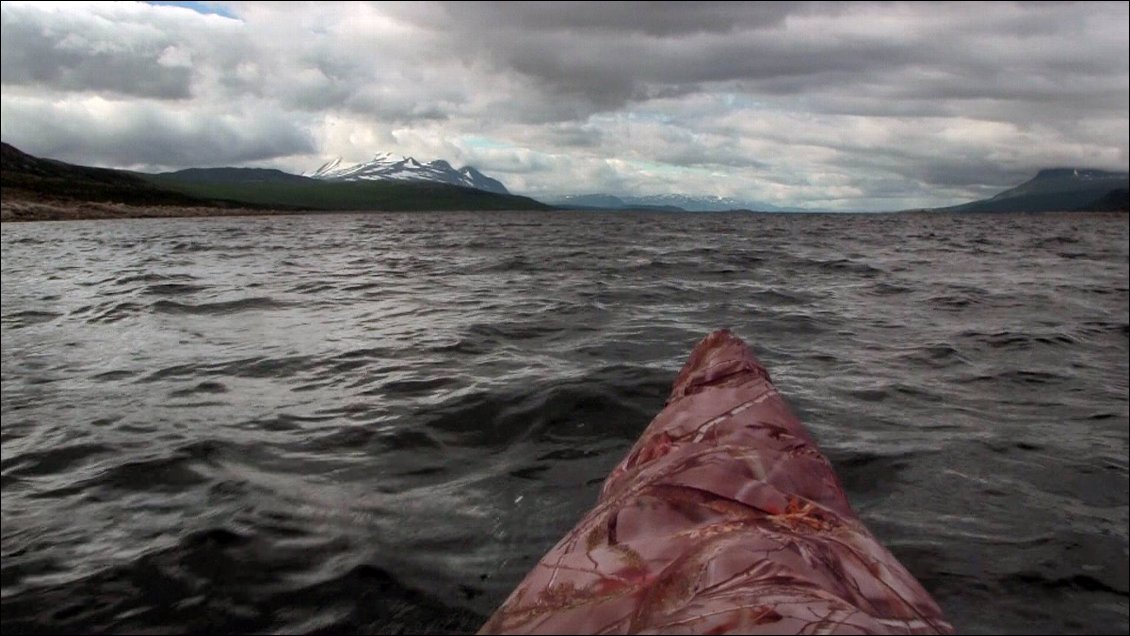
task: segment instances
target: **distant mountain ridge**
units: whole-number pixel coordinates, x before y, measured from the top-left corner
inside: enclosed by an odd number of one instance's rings
[[[223,168],[191,168],[170,172],[166,172],[148,176],[173,180],[186,183],[293,183],[312,182],[310,178],[285,172],[277,169],[253,168],[221,167]]]
[[[266,168],[194,168],[155,174],[83,166],[31,156],[4,142],[2,146],[2,172],[0,176],[4,203],[59,204],[61,211],[47,218],[80,218],[86,204],[94,202],[145,207],[244,208],[274,211],[322,211],[549,210],[549,206],[529,198],[447,183],[422,180],[347,180],[317,179]],[[114,215],[151,214],[143,209]]]
[[[157,174],[88,167],[32,156],[4,143],[2,183],[4,201],[48,201],[73,203],[104,202],[138,206],[243,207],[279,210],[546,210],[552,207],[526,197],[510,195],[502,184],[468,166],[456,171],[443,159],[423,164],[411,158],[399,158],[385,154],[363,164],[342,167],[340,159],[323,165],[310,177],[264,168],[194,168]],[[1055,168],[1040,170],[1034,178],[987,199],[948,207],[917,211],[977,212],[1130,211],[1130,187],[1127,173],[1080,168]],[[695,197],[677,194],[621,197],[607,194],[569,195],[552,203],[560,207],[575,209],[677,211],[710,211],[743,210],[775,212],[808,211],[714,196]]]
[[[733,198],[716,196],[693,196],[678,194],[668,194],[637,196],[619,196],[607,194],[588,194],[584,195],[569,195],[550,201],[552,205],[570,208],[621,210],[658,210],[702,212],[745,210],[773,212],[788,211],[802,211],[798,208],[784,208],[761,202],[742,201]]]
[[[447,161],[440,159],[425,163],[421,163],[412,157],[404,157],[387,153],[379,153],[369,161],[356,164],[344,164],[340,157],[324,164],[312,172],[304,175],[315,179],[335,181],[426,181],[468,187],[498,194],[511,194],[501,182],[480,172],[472,166],[465,166],[456,170]]]
[[[934,209],[934,211],[957,212],[1035,212],[1101,210],[1120,209],[1117,205],[1118,198],[1114,191],[1128,189],[1129,173],[1070,167],[1040,170],[1035,177],[1013,188],[1008,189],[990,198],[959,205]]]

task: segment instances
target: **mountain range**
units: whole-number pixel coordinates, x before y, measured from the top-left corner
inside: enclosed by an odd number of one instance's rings
[[[315,179],[346,182],[367,181],[414,181],[444,183],[474,188],[500,194],[510,194],[500,181],[482,173],[471,165],[456,169],[447,161],[440,159],[422,163],[414,158],[379,152],[370,161],[354,164],[345,164],[340,156],[303,175]],[[785,209],[771,204],[750,202],[715,196],[697,197],[679,194],[635,196],[616,196],[605,194],[569,195],[548,201],[552,206],[569,209],[688,211],[754,210],[774,212],[800,210],[796,208]]]
[[[1078,168],[1055,168],[1041,170],[1031,180],[1004,191],[990,198],[953,206],[918,210],[930,212],[1038,212],[1061,211],[1130,211],[1128,200],[1128,173]],[[550,201],[553,206],[570,209],[605,210],[706,211],[744,210],[770,212],[802,212],[813,211],[802,208],[783,208],[764,203],[744,201],[721,197],[695,197],[683,195],[617,196],[606,194],[586,194],[561,197]]]
[[[412,158],[381,154],[362,164],[346,165],[335,159],[304,176],[265,168],[193,168],[156,174],[81,166],[31,156],[5,143],[2,147],[2,179],[4,218],[70,218],[90,212],[74,209],[77,203],[125,204],[139,209],[109,212],[111,216],[151,215],[144,206],[221,209],[244,208],[285,211],[324,210],[549,210],[554,208],[531,198],[511,195],[500,182],[469,166],[457,170],[444,160],[422,163]],[[1127,173],[1075,168],[1042,169],[1033,179],[990,198],[954,206],[918,211],[961,212],[1130,211],[1130,191]],[[719,197],[698,197],[676,194],[642,196],[570,195],[553,201],[556,208],[596,210],[711,211],[738,210],[775,211],[808,211],[799,208],[785,209],[770,205]],[[36,212],[12,212],[28,202],[34,204],[49,202],[55,211],[38,216]]]
[[[669,194],[638,196],[618,196],[607,194],[588,194],[584,195],[569,195],[548,201],[554,206],[569,209],[642,210],[705,212],[732,211],[737,210],[772,212],[806,211],[801,208],[784,208],[767,203],[738,200],[733,198],[716,196],[692,196],[680,194]]]
[[[254,168],[194,168],[157,174],[80,166],[33,156],[3,142],[0,181],[4,204],[3,219],[55,219],[97,217],[193,215],[225,213],[222,210],[321,211],[547,210],[551,207],[529,198],[447,183],[420,180],[370,180],[317,179],[272,169]],[[182,212],[169,211],[181,207]]]

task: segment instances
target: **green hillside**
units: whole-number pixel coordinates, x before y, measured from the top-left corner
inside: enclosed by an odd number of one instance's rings
[[[141,175],[156,186],[202,199],[218,199],[241,202],[262,206],[296,207],[310,210],[365,211],[482,210],[547,210],[551,207],[526,197],[498,194],[475,189],[436,183],[387,181],[346,182],[328,181],[299,177],[295,179],[261,179],[262,175],[249,175],[249,180],[231,179],[231,173],[224,173],[223,179],[213,180],[180,178],[176,172],[159,175]]]
[[[195,206],[208,204],[183,193],[162,188],[134,174],[123,171],[74,165],[29,155],[4,142],[0,148],[0,189],[7,200],[74,202],[108,202],[154,206]]]

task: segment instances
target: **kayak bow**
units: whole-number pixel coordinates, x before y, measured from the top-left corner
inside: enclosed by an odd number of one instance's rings
[[[544,556],[482,628],[481,633],[953,633],[936,603],[911,574],[867,530],[851,508],[833,468],[780,395],[746,344],[727,330],[719,330],[699,342],[677,378],[666,405],[605,482],[596,506]]]

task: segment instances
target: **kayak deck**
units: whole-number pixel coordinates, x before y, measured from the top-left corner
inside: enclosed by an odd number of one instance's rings
[[[870,534],[851,508],[833,468],[780,395],[746,344],[727,330],[719,330],[699,342],[676,380],[666,405],[605,482],[597,503],[541,560],[487,622],[480,633],[952,633],[938,606],[912,575]]]

